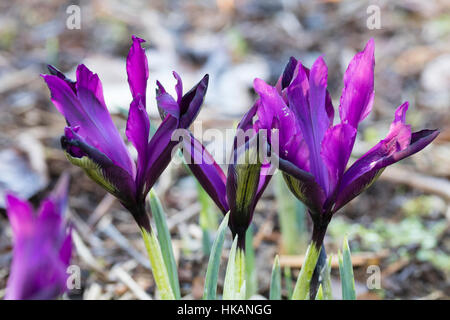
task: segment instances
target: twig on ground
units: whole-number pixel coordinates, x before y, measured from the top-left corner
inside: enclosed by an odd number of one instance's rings
[[[396,166],[388,167],[380,177],[381,180],[404,184],[423,191],[429,193],[435,194],[441,196],[446,200],[450,200],[450,183],[447,179],[435,177],[416,172],[412,169],[408,169],[404,167],[398,165]]]
[[[103,198],[89,217],[87,221],[87,225],[92,228],[97,224],[100,220],[111,208],[115,202],[115,197],[108,193]]]
[[[139,284],[129,275],[129,271],[137,266],[135,261],[130,261],[124,264],[117,264],[112,267],[110,274],[111,280],[118,279],[125,284],[138,299],[143,300],[152,300],[152,297],[143,290]],[[123,268],[127,267],[126,270]],[[133,264],[128,263],[130,262]]]
[[[167,221],[168,229],[171,231],[179,224],[188,220],[193,217],[199,213],[201,209],[201,205],[198,203],[194,203],[185,209],[170,217]]]
[[[132,246],[132,245],[112,223],[112,218],[109,216],[104,216],[98,224],[98,230],[106,235],[119,245],[119,247],[125,251],[139,263],[146,268],[150,270],[150,264],[147,258]]]

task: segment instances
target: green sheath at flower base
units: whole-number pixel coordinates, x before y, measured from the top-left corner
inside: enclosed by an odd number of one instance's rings
[[[175,298],[171,285],[169,277],[158,240],[154,232],[149,232],[141,227],[141,232],[149,257],[150,262],[152,269],[153,275],[160,294],[162,300],[174,300]]]
[[[295,300],[304,300],[308,299],[311,279],[320,253],[320,248],[317,248],[313,241],[309,246],[306,253],[305,259],[298,277],[293,294],[292,299]]]
[[[225,300],[236,300],[245,299],[246,290],[245,279],[245,254],[243,250],[237,247],[237,237],[235,237],[230,252],[225,276],[223,298]]]
[[[245,299],[246,296],[245,285],[246,284],[245,277],[246,272],[245,267],[245,253],[243,249],[239,248],[237,248],[235,270],[235,274],[236,288],[238,289],[239,295],[244,295],[239,299]],[[241,291],[244,290],[243,292]]]
[[[281,300],[281,272],[278,255],[277,255],[274,260],[271,277],[270,290],[270,300]]]
[[[172,289],[175,295],[176,299],[181,299],[180,290],[178,276],[177,267],[173,251],[171,238],[169,229],[168,228],[166,220],[166,216],[160,201],[157,195],[152,189],[149,195],[149,200],[155,223],[158,235],[158,239],[163,257],[165,265],[167,269]]]

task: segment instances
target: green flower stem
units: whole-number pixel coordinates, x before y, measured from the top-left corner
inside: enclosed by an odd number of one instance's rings
[[[293,300],[304,300],[308,299],[311,279],[320,253],[321,246],[317,246],[317,245],[313,240],[309,246],[306,253],[305,259],[298,277],[294,290],[292,297]]]
[[[236,265],[235,273],[237,289],[239,291],[241,290],[245,282],[245,254],[244,250],[238,247],[237,249],[236,258],[236,262],[235,267]]]
[[[148,231],[142,228],[141,229],[141,233],[148,253],[151,266],[154,278],[162,300],[174,300],[175,298],[174,294],[172,290],[168,273],[163,257],[160,246],[155,233],[152,231]]]

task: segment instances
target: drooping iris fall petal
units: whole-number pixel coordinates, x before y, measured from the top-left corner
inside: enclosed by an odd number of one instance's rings
[[[408,103],[405,103],[398,107],[395,114],[395,118],[385,139],[382,140],[364,155],[360,158],[347,170],[343,176],[335,206],[333,210],[336,211],[362,192],[370,186],[382,172],[384,168],[409,156],[421,150],[434,140],[440,132],[437,130],[423,130],[412,134],[410,126],[406,124],[405,120]]]
[[[204,146],[191,133],[189,136],[183,137],[183,150],[188,167],[199,182],[211,198],[216,204],[222,212],[224,215],[229,211],[229,207],[226,195],[226,187],[227,179],[220,166],[216,162],[212,156]]]
[[[42,75],[50,90],[52,99],[55,106],[63,115],[71,127],[78,127],[78,134],[83,137],[88,144],[98,149],[105,154],[116,164],[133,176],[135,173],[135,166],[118,131],[117,130],[104,103],[101,85],[97,75],[95,75],[82,64],[77,69],[77,74],[76,93],[70,88],[66,81],[60,79],[59,77],[51,75]]]

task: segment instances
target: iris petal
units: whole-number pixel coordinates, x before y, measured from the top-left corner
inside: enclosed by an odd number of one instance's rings
[[[355,56],[350,63],[344,75],[344,87],[341,96],[339,110],[342,123],[348,123],[357,129],[359,123],[369,114],[372,108],[374,95],[374,68],[375,64],[374,53],[374,42],[372,38],[367,44],[364,50],[355,55]]]
[[[61,139],[61,143],[64,150],[66,150],[66,156],[70,162],[82,168],[88,176],[109,192],[118,198],[121,202],[129,204],[135,202],[136,189],[133,177],[128,174],[123,168],[114,164],[112,160],[107,157],[104,153],[86,143],[83,138],[78,135],[70,128],[66,128],[66,134]],[[81,158],[79,153],[75,155],[70,150],[74,147],[82,152]]]
[[[133,42],[128,54],[127,59],[126,68],[128,77],[128,81],[129,85],[133,98],[135,98],[139,95],[143,97],[143,104],[145,108],[145,102],[147,81],[149,76],[148,63],[145,53],[145,50],[141,47],[141,43],[146,41],[133,35],[132,40]]]
[[[138,153],[136,181],[136,185],[139,193],[142,191],[145,178],[145,172],[148,159],[148,148],[150,128],[150,123],[148,115],[143,104],[143,101],[139,93],[132,102],[130,106],[127,122],[126,133],[128,140],[132,142]]]
[[[381,173],[384,168],[413,154],[421,150],[433,141],[440,132],[437,130],[425,130],[411,134],[410,126],[405,124],[405,114],[408,106],[406,102],[398,108],[396,112],[394,121],[391,126],[390,130],[385,139],[381,141],[359,159],[344,173],[339,189],[335,206],[333,210],[334,212],[343,206],[370,186]]]
[[[229,211],[229,208],[226,196],[226,179],[225,175],[220,167],[216,162],[212,156],[202,144],[190,134],[183,138],[183,154],[189,168],[192,173],[221,211],[225,214]]]

